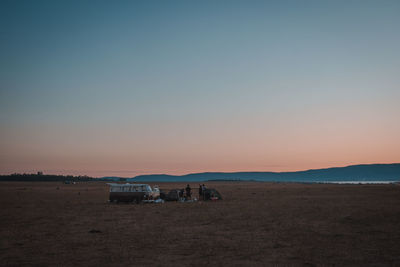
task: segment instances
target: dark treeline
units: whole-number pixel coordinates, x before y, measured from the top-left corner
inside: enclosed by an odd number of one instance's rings
[[[19,174],[17,173],[9,175],[0,175],[0,181],[72,181],[76,182],[89,181],[96,181],[96,178],[90,177],[85,175],[85,176],[60,175],[43,174],[42,172],[40,172],[36,173],[38,174]]]

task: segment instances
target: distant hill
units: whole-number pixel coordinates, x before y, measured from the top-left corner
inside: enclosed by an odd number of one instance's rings
[[[98,179],[91,177],[87,176],[83,176],[61,175],[50,175],[44,174],[41,172],[36,173],[38,174],[19,174],[17,173],[9,175],[0,175],[0,181],[32,181],[30,182],[39,181],[69,181],[80,182],[95,181]]]
[[[362,182],[373,181],[400,181],[400,163],[395,163],[393,164],[379,164],[357,165],[353,165],[345,167],[337,167],[321,169],[316,169],[303,171],[287,172],[235,172],[231,173],[219,172],[214,172],[196,173],[184,175],[168,175],[164,174],[140,175],[133,178],[127,178],[126,181],[135,182],[201,182],[217,180],[220,181],[262,181],[287,182],[326,182],[349,181],[358,181]]]
[[[141,175],[132,178],[110,177],[94,178],[86,176],[54,175],[46,175],[42,173],[34,174],[22,174],[0,175],[0,181],[102,181],[125,182],[195,182],[218,181],[258,181],[281,182],[348,182],[352,181],[357,182],[384,182],[391,181],[400,182],[400,163],[394,163],[392,164],[381,164],[355,165],[344,167],[338,167],[290,172],[235,172],[231,173],[219,172],[213,172],[197,173],[182,175],[169,175],[163,174]]]

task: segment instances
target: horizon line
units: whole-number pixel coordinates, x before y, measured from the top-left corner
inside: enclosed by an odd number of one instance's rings
[[[87,176],[95,179],[108,177],[123,178],[135,178],[140,176],[163,175],[170,176],[179,177],[196,174],[217,173],[224,173],[228,174],[239,173],[287,173],[302,172],[316,170],[321,170],[339,168],[344,168],[354,166],[380,165],[387,165],[400,164],[400,162],[392,162],[390,163],[367,163],[351,164],[338,166],[334,166],[318,168],[303,169],[290,171],[249,171],[251,170],[243,171],[210,171],[190,172],[183,174],[179,174],[157,173],[141,174],[133,176],[121,176],[113,175],[93,176],[85,174],[71,175],[73,174],[59,174],[45,173],[42,171],[35,171],[30,173],[24,172],[21,173],[15,172],[7,174],[0,174],[0,176],[5,176],[15,174],[36,174],[37,172],[41,172],[45,175],[57,175],[70,176],[68,175],[75,176]],[[113,171],[116,172],[130,172],[128,171]],[[70,172],[76,172],[78,171],[70,170]]]

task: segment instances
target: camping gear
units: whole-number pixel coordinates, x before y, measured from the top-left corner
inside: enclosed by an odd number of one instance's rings
[[[210,188],[206,188],[203,192],[204,200],[211,200],[215,201],[218,200],[222,200],[222,196],[221,195],[216,189]]]

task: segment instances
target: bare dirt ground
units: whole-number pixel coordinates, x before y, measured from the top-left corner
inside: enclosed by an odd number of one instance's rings
[[[172,266],[182,265],[193,266],[209,265],[214,266],[332,266],[400,266],[400,185],[344,185],[232,182],[208,183],[209,187],[217,188],[224,197],[223,201],[215,202],[148,204],[108,204],[108,186],[100,182],[66,185],[56,182],[43,183],[11,182],[1,182],[0,187],[0,265],[5,266]],[[182,188],[186,184],[160,183],[162,189]]]

